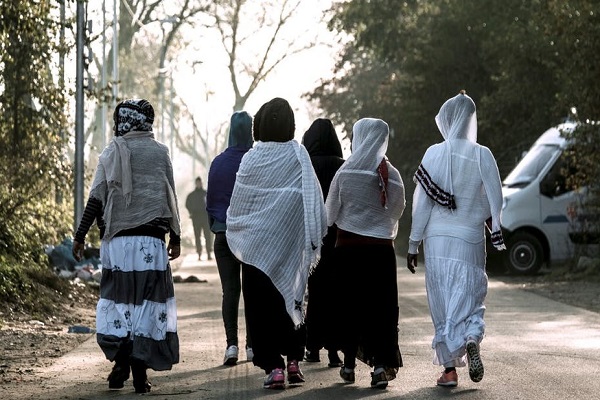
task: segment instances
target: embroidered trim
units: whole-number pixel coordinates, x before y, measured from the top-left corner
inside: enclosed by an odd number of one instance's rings
[[[415,174],[415,178],[421,185],[428,196],[433,200],[442,206],[452,210],[452,209],[456,209],[456,205],[455,200],[453,195],[445,191],[438,186],[432,179],[422,164],[420,164]]]
[[[387,210],[387,193],[389,173],[387,164],[385,156],[377,168],[377,171],[379,176],[380,198],[381,205]]]
[[[497,231],[490,234],[492,244],[496,247],[505,245],[504,244],[503,237],[501,231]]]

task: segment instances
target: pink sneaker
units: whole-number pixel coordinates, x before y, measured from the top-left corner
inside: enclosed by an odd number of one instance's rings
[[[292,384],[296,384],[305,382],[305,380],[302,372],[301,371],[297,361],[293,360],[288,362],[287,367],[288,379],[288,383]]]
[[[265,379],[263,386],[266,389],[285,389],[285,376],[282,368],[274,368]]]
[[[443,372],[441,376],[437,381],[437,385],[439,386],[450,387],[456,387],[458,383],[458,376],[456,371],[451,371],[448,373]]]

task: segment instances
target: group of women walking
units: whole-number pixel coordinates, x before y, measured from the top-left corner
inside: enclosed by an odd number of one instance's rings
[[[238,358],[238,306],[243,294],[246,323],[246,350],[248,359],[265,371],[264,389],[279,389],[306,381],[300,366],[301,361],[320,361],[319,350],[326,348],[330,367],[337,367],[343,383],[354,384],[357,359],[371,367],[371,388],[385,388],[403,366],[398,337],[399,307],[394,242],[405,206],[405,186],[399,172],[386,157],[390,130],[385,120],[363,117],[353,125],[350,157],[345,160],[332,121],[317,118],[298,143],[294,138],[296,128],[293,110],[285,99],[275,98],[264,104],[252,118],[245,111],[232,115],[228,148],[213,161],[208,175],[207,208],[215,238],[215,254],[223,290],[222,310],[227,342],[224,364],[233,366]],[[167,148],[155,140],[152,133],[153,109],[147,101],[131,99],[119,104],[115,112],[115,137],[101,155],[90,196],[72,248],[75,256],[80,258],[88,228],[96,221],[101,230],[103,275],[97,312],[98,342],[108,359],[116,363],[108,379],[110,388],[121,388],[132,373],[135,392],[150,392],[146,369],[169,370],[179,359],[173,284],[169,261],[179,256],[180,229],[173,175]],[[470,379],[478,383],[485,373],[478,348],[484,334],[484,303],[487,287],[485,268],[485,230],[486,221],[495,247],[504,248],[500,231],[501,187],[497,166],[490,150],[477,144],[475,103],[463,92],[444,103],[435,119],[445,142],[430,146],[416,172],[407,268],[415,273],[419,244],[423,243],[427,292],[434,329],[434,363],[445,368],[437,384],[445,387],[458,385],[457,367],[469,365]]]

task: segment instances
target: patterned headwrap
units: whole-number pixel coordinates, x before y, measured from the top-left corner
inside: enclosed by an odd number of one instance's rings
[[[152,131],[152,126],[154,119],[154,110],[151,104],[146,99],[129,99],[123,101],[116,106],[113,116],[114,124],[115,136],[122,136],[131,131]]]

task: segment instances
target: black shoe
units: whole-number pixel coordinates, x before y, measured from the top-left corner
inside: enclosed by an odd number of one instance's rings
[[[132,358],[131,367],[133,378],[133,385],[136,393],[147,393],[151,391],[151,384],[147,378],[147,367],[143,361]]]
[[[320,362],[320,358],[319,353],[318,351],[311,351],[307,350],[305,354],[305,361],[310,362]]]
[[[109,389],[122,389],[124,386],[124,382],[129,379],[130,373],[130,368],[128,364],[126,365],[115,364],[112,370],[107,379],[109,383]]]
[[[342,360],[338,357],[337,351],[332,351],[328,353],[329,362],[328,367],[332,368],[341,367],[343,364]]]
[[[131,342],[129,341],[122,342],[114,360],[115,363],[107,379],[109,383],[109,389],[122,389],[124,386],[124,382],[129,379],[131,366],[130,365]]]
[[[384,369],[382,368],[376,368],[374,372],[371,373],[371,388],[375,388],[384,389],[387,387],[388,383],[387,377]]]
[[[346,368],[342,366],[340,370],[340,376],[344,382],[344,383],[351,384],[355,382],[355,374],[354,369]]]

